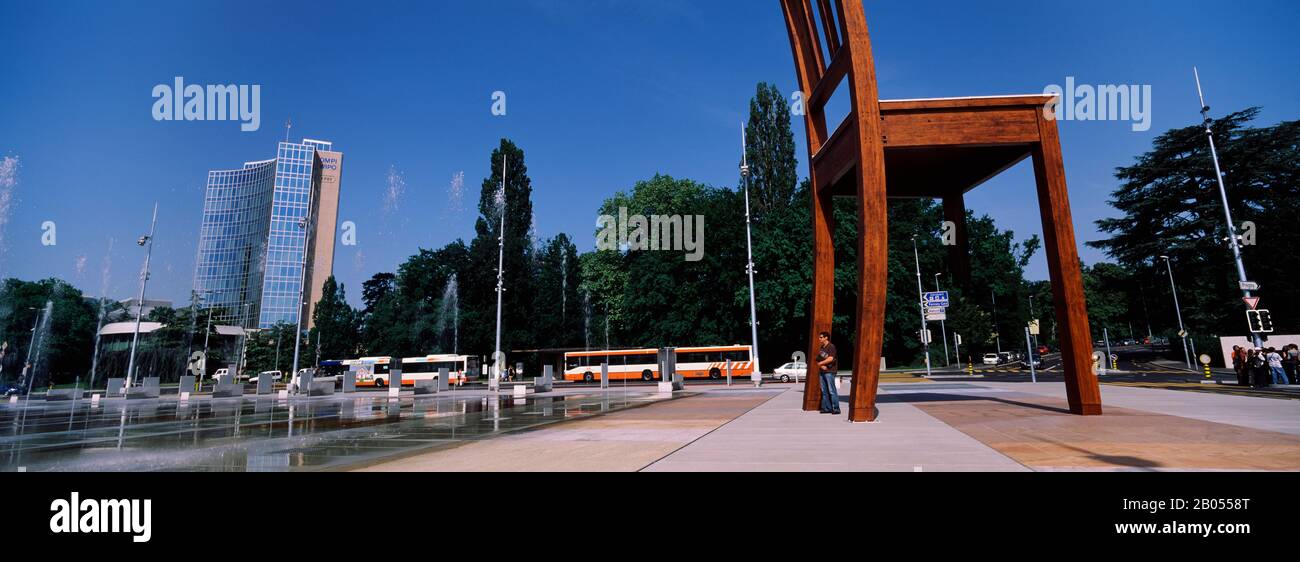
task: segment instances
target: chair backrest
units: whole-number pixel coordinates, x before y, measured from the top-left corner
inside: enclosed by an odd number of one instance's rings
[[[801,88],[803,94],[809,153],[815,157],[839,130],[845,145],[841,147],[852,160],[838,162],[836,167],[858,162],[864,155],[872,161],[864,163],[872,172],[863,175],[873,179],[880,174],[879,188],[883,189],[883,144],[880,120],[880,105],[873,58],[863,7],[859,0],[819,0],[813,5],[814,0],[781,0]],[[849,115],[832,130],[827,128],[825,107],[842,82],[847,86],[850,100]],[[835,173],[827,173],[813,179],[817,189],[834,179]]]

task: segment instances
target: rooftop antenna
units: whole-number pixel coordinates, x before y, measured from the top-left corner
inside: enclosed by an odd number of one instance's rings
[[[740,170],[744,183],[747,248],[747,260],[746,269],[748,277],[749,291],[749,300],[751,316],[751,352],[753,364],[753,371],[761,376],[761,370],[759,365],[757,327],[754,285],[754,274],[755,270],[752,255],[752,244],[749,197],[749,186],[750,170],[747,164],[747,142],[745,125],[742,121],[741,125],[742,139],[742,163]]]
[[[286,120],[286,126],[285,124],[286,129],[285,142],[289,142],[290,130],[292,126],[291,118]]]
[[[1244,297],[1248,299],[1252,297],[1252,292],[1245,288],[1250,286],[1241,256],[1240,247],[1240,236],[1236,231],[1230,210],[1222,173],[1217,154],[1217,150],[1214,142],[1212,128],[1213,121],[1208,115],[1210,107],[1206,104],[1199,79],[1198,69],[1194,66],[1194,72],[1205,130],[1213,161],[1216,179],[1221,199],[1229,236],[1227,240],[1232,250],[1240,286]],[[1254,347],[1258,349],[1263,347],[1262,339],[1258,333],[1252,332],[1251,336]]]

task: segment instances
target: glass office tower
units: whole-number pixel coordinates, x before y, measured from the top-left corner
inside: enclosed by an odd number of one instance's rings
[[[300,286],[308,287],[301,297],[314,303],[327,276],[332,272],[334,227],[336,222],[340,171],[342,154],[331,151],[332,143],[307,139],[300,143],[280,142],[275,159],[246,163],[241,170],[210,171],[193,288],[201,306],[219,308],[213,322],[255,328],[268,328],[280,323],[296,324],[298,318]],[[304,318],[304,329],[310,325],[310,316]]]

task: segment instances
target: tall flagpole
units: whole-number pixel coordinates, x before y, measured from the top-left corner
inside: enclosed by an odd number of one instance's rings
[[[747,262],[746,269],[748,277],[750,311],[751,315],[751,352],[754,372],[759,374],[760,379],[762,373],[759,360],[756,311],[754,285],[754,275],[755,269],[752,254],[751,218],[749,198],[750,171],[747,162],[747,140],[743,122],[741,126],[742,138],[742,164],[740,170],[744,182],[747,249]]]

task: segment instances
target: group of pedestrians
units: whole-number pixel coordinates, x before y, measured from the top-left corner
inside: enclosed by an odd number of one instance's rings
[[[1265,348],[1245,348],[1241,346],[1233,346],[1232,363],[1240,386],[1249,386],[1261,388],[1273,385],[1287,385],[1295,383],[1300,377],[1300,345],[1288,344],[1280,350],[1271,347]]]

